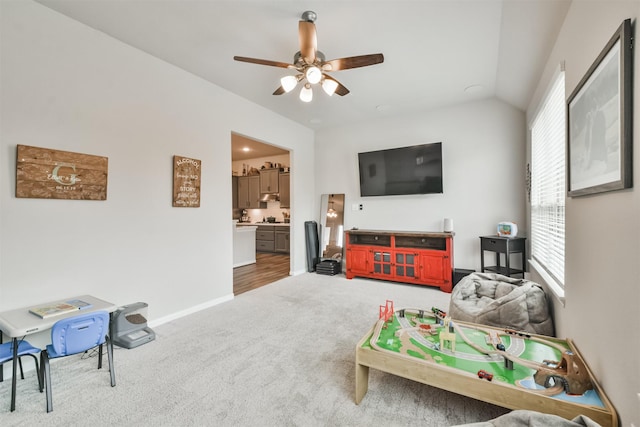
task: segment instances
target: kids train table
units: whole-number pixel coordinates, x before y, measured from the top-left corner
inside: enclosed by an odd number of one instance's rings
[[[553,414],[570,419],[582,414],[604,426],[618,427],[618,419],[615,410],[571,341],[452,320],[438,309],[426,310],[403,309],[395,311],[386,321],[381,318],[356,346],[356,405],[361,402],[368,390],[368,373],[371,368],[463,395],[510,409],[524,409]]]

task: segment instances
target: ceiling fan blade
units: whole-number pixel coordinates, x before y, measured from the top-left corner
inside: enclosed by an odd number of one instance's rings
[[[310,64],[316,61],[317,42],[316,28],[314,22],[304,21],[299,21],[299,35],[300,53],[305,62]]]
[[[242,62],[254,63],[255,64],[271,66],[283,68],[296,68],[291,64],[282,62],[267,60],[252,58],[238,56],[234,56],[234,60]]]
[[[322,69],[325,71],[336,71],[362,67],[381,63],[385,60],[383,54],[372,54],[366,55],[357,56],[335,59],[322,63]]]
[[[285,93],[287,93],[286,92],[282,86],[281,84],[273,93],[273,95],[281,95]]]
[[[334,78],[326,74],[323,75],[325,79],[334,81],[338,85],[334,93],[339,95],[342,96],[346,95],[351,92],[347,89],[347,88]]]

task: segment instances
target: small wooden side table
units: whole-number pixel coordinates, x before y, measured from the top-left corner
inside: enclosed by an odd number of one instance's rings
[[[514,275],[520,275],[524,278],[526,259],[526,237],[505,237],[495,235],[491,236],[480,236],[481,246],[481,272],[489,271],[511,277]],[[484,253],[486,251],[495,252],[496,262],[496,266],[485,266]],[[510,256],[517,253],[521,254],[521,269],[511,268],[510,260]],[[501,254],[505,254],[505,264],[501,266]]]

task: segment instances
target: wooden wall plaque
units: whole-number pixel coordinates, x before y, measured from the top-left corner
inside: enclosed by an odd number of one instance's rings
[[[173,207],[200,207],[200,193],[201,171],[201,161],[199,160],[174,155],[173,186]]]
[[[16,180],[16,198],[25,198],[65,199],[84,200],[106,200],[107,196],[108,166],[108,158],[99,156],[22,145],[17,145]]]

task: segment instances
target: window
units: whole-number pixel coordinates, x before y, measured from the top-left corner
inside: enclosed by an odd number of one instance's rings
[[[552,279],[551,287],[558,286],[562,295],[564,287],[565,230],[565,197],[566,193],[565,164],[566,114],[564,72],[560,72],[553,82],[531,126],[531,249],[533,261]]]

